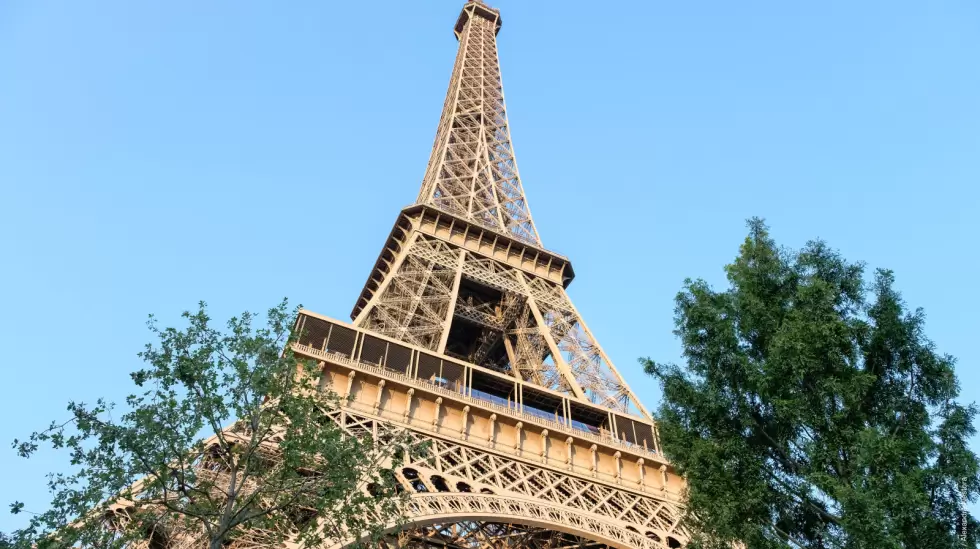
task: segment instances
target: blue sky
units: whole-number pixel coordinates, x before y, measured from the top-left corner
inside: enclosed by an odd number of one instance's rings
[[[20,523],[5,513],[6,502],[21,498],[30,510],[44,507],[43,474],[63,464],[63,455],[22,461],[5,444],[64,415],[67,400],[123,399],[130,390],[127,373],[139,366],[135,355],[149,338],[143,323],[149,312],[168,322],[203,298],[217,318],[270,306],[284,296],[331,317],[346,318],[400,208],[414,200],[427,160],[455,54],[452,29],[461,1],[283,2],[41,2],[0,0],[0,387],[0,531]],[[868,267],[892,267],[907,303],[927,311],[927,331],[941,351],[958,357],[964,401],[980,401],[975,290],[980,234],[980,5],[972,0],[669,2],[497,1],[505,22],[498,43],[516,152],[533,215],[545,246],[572,258],[577,275],[569,293],[618,368],[651,409],[659,402],[658,388],[638,369],[637,356],[677,361],[681,350],[672,333],[673,298],[686,276],[723,284],[722,266],[736,255],[748,216],[766,217],[778,242],[797,248],[817,236]]]

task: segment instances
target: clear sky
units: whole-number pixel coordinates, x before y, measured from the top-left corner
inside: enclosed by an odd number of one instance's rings
[[[14,526],[5,504],[19,498],[32,510],[44,507],[43,474],[63,463],[64,456],[24,461],[7,448],[9,441],[64,416],[67,400],[124,399],[147,334],[143,322],[150,312],[168,323],[203,298],[217,317],[266,308],[285,296],[329,317],[346,318],[400,208],[414,200],[430,150],[457,46],[451,31],[461,0],[340,2],[304,1],[47,2],[0,0],[0,491],[0,531]],[[622,373],[651,408],[658,404],[659,390],[635,363],[640,356],[677,361],[681,351],[672,331],[673,298],[686,276],[724,284],[722,266],[736,255],[748,216],[766,217],[778,242],[797,248],[817,236],[869,267],[892,267],[908,304],[926,308],[928,333],[941,351],[958,356],[964,401],[980,400],[976,277],[980,261],[980,4],[972,0],[605,2],[497,0],[504,19],[499,46],[514,144],[525,188],[544,245],[571,258],[578,276],[569,293]]]

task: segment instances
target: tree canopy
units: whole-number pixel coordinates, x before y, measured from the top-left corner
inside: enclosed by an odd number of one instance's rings
[[[863,264],[848,261],[821,241],[808,242],[799,252],[778,247],[761,219],[748,221],[749,232],[733,263],[724,267],[730,287],[719,292],[702,280],[687,280],[676,298],[675,321],[685,360],[681,366],[644,360],[646,371],[660,379],[664,399],[657,413],[664,451],[688,482],[689,525],[700,533],[693,546],[721,547],[735,540],[754,548],[933,548],[976,547],[977,521],[962,511],[962,496],[975,500],[980,484],[978,461],[966,442],[974,433],[975,406],[959,403],[953,357],[938,353],[926,335],[923,310],[909,310],[894,287],[894,273],[879,269],[866,281]],[[966,544],[959,540],[968,524]]]
[[[379,536],[381,526],[398,521],[401,509],[389,466],[396,465],[404,440],[365,440],[346,435],[324,412],[337,404],[337,396],[318,390],[320,371],[315,363],[300,361],[289,349],[294,314],[284,301],[268,311],[265,327],[254,327],[257,317],[247,312],[228,321],[226,331],[214,328],[203,302],[196,312],[184,312],[185,328],[159,328],[151,315],[149,327],[156,339],[139,354],[146,365],[130,375],[138,390],[127,398],[121,414],[103,399],[92,405],[75,402],[68,404],[68,418],[13,444],[23,457],[33,456],[44,445],[67,452],[66,469],[50,474],[51,509],[34,514],[24,528],[0,539],[0,544],[15,547],[85,547],[166,546],[171,540],[218,549],[238,540],[275,546],[287,538],[311,546],[356,536]],[[24,511],[22,503],[11,504],[14,513]]]

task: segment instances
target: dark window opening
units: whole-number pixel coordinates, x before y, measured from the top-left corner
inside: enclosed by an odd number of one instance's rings
[[[432,484],[438,492],[449,492],[450,490],[445,480],[440,476],[432,476],[430,479]]]
[[[409,468],[403,468],[402,473],[403,477],[407,479],[412,487],[416,492],[428,492],[427,488],[420,478],[418,473],[416,470]]]
[[[318,349],[324,349],[331,328],[331,324],[320,319],[302,315],[298,326],[297,341],[298,343]]]
[[[330,330],[330,335],[327,341],[326,351],[328,352],[341,354],[349,358],[353,356],[354,349],[357,332],[354,330],[343,326],[333,325]]]
[[[363,342],[361,347],[360,358],[361,362],[379,365],[383,365],[387,351],[387,342],[376,337],[368,335],[364,335]]]
[[[493,491],[487,488],[482,488],[480,491],[481,493],[493,495],[494,493]]]
[[[434,356],[425,354],[421,354],[419,360],[418,371],[417,375],[418,379],[449,390],[462,393],[464,385],[464,377],[465,371],[463,366],[450,361],[440,359]]]
[[[417,374],[417,377],[422,380],[428,380],[441,375],[441,359],[429,354],[423,353],[419,355]]]
[[[442,360],[442,375],[440,376],[448,389],[462,393],[465,386],[465,368],[461,365],[454,362]]]
[[[407,373],[411,363],[411,349],[393,343],[389,343],[385,367],[390,370],[405,374]]]
[[[463,482],[458,482],[456,486],[457,486],[457,490],[460,492],[464,492],[468,493],[472,491],[469,485]]]
[[[537,417],[554,421],[564,422],[562,399],[546,393],[535,390],[527,386],[523,387],[523,411]]]
[[[573,428],[599,435],[608,429],[609,419],[607,413],[569,400],[571,416],[571,425]]]
[[[510,381],[478,371],[474,369],[471,376],[472,378],[471,395],[486,401],[510,408],[515,401],[516,386],[514,382]]]
[[[678,548],[682,547],[682,544],[676,539],[668,535],[667,540],[667,544],[669,548]]]
[[[352,356],[356,336],[356,332],[352,329],[330,323],[320,319],[305,315],[299,315],[296,330],[297,342],[302,345],[306,345],[325,352],[342,354],[348,358]]]
[[[655,533],[651,531],[647,531],[646,533],[646,537],[657,542],[661,542],[661,538]]]
[[[618,438],[623,441],[650,449],[654,449],[653,442],[653,431],[651,425],[642,421],[638,421],[619,415],[614,415]]]

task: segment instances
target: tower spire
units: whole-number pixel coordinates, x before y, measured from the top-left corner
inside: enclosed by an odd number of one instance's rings
[[[496,42],[501,23],[500,12],[476,0],[465,2],[453,31],[460,43],[429,162],[415,204],[402,212],[351,314],[357,326],[569,396],[581,402],[590,402],[648,419],[650,415],[611,362],[564,291],[574,276],[569,260],[544,248],[530,213],[515,161],[504,99]]]
[[[459,216],[490,230],[501,232],[530,244],[540,245],[540,240],[525,197],[515,159],[505,105],[495,37],[501,26],[500,12],[478,0],[469,0],[463,7],[454,29],[459,45],[456,60],[430,158],[416,203],[427,204]]]

